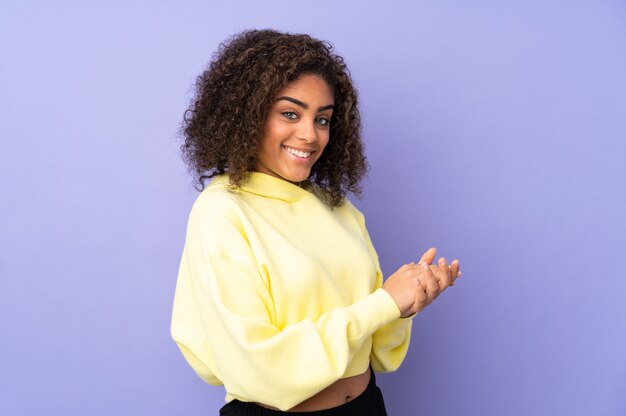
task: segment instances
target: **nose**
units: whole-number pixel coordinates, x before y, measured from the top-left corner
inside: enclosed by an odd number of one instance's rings
[[[317,142],[318,138],[317,137],[317,131],[314,122],[308,123],[310,122],[301,122],[297,134],[297,138],[306,142],[307,143],[312,143]]]

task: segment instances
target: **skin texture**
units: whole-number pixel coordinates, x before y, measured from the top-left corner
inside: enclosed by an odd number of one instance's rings
[[[441,257],[436,264],[432,264],[436,254],[436,248],[430,248],[421,257],[419,263],[412,262],[401,267],[385,281],[383,288],[394,298],[401,312],[401,317],[408,317],[419,312],[432,303],[444,290],[453,285],[455,280],[460,276],[459,263],[458,259],[453,260],[449,266],[445,258]]]
[[[334,97],[331,89],[327,82],[319,76],[314,74],[305,74],[279,91],[268,115],[257,159],[256,171],[268,174],[294,183],[298,183],[308,178],[314,164],[321,156],[329,141],[331,120],[333,111]],[[311,154],[304,158],[289,153],[287,149],[296,149]]]

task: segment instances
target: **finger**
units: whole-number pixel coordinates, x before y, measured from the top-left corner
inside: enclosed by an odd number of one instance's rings
[[[438,261],[439,287],[439,293],[443,292],[452,282],[452,280],[450,268],[447,263],[445,258],[441,257]]]
[[[434,260],[436,253],[436,248],[432,247],[431,246],[421,257],[419,263],[424,263],[431,264]]]
[[[457,258],[450,263],[450,269],[452,278],[455,279],[458,277],[459,269],[459,261]]]
[[[424,309],[428,305],[427,300],[426,288],[418,280],[415,291],[415,298],[413,306],[411,308],[411,314],[417,313]]]
[[[425,287],[427,296],[427,303],[429,304],[438,296],[439,290],[439,285],[435,277],[428,264],[423,264],[424,273],[420,276],[419,281],[422,286]]]
[[[425,284],[422,284],[418,279],[418,288],[416,291],[416,296],[415,298],[416,302],[420,303],[424,303],[428,299],[427,294],[427,289]]]
[[[451,286],[454,286],[454,281],[458,278],[459,274],[459,263],[458,259],[455,259],[450,265],[450,269],[452,281],[451,282]]]
[[[432,272],[435,278],[440,286],[442,283],[441,279],[440,266],[437,264],[433,265],[430,265],[430,269]]]
[[[431,265],[430,268],[433,273],[434,276],[438,283],[440,291],[442,291],[441,288],[445,286],[447,287],[445,276],[445,273],[442,266],[437,261],[436,265]],[[445,265],[446,268],[449,268],[449,265]]]
[[[439,266],[437,265],[432,265],[431,263],[430,268],[430,269],[435,277],[437,281],[439,281],[439,277],[438,270]]]

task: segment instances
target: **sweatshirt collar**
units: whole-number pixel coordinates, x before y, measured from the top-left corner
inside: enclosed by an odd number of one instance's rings
[[[283,179],[259,172],[250,172],[247,180],[240,187],[239,191],[255,195],[282,200],[291,203],[297,202],[303,198],[313,193],[313,185],[309,180],[305,180],[298,185]],[[224,174],[215,177],[210,186],[221,185],[227,188],[231,188],[228,175]]]

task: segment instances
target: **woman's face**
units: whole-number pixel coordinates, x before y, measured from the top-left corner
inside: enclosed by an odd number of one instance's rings
[[[277,93],[265,124],[264,136],[262,137],[255,170],[295,183],[301,182],[309,177],[313,164],[318,160],[329,140],[330,128],[330,122],[333,110],[334,98],[333,92],[327,82],[318,75],[304,74]]]

